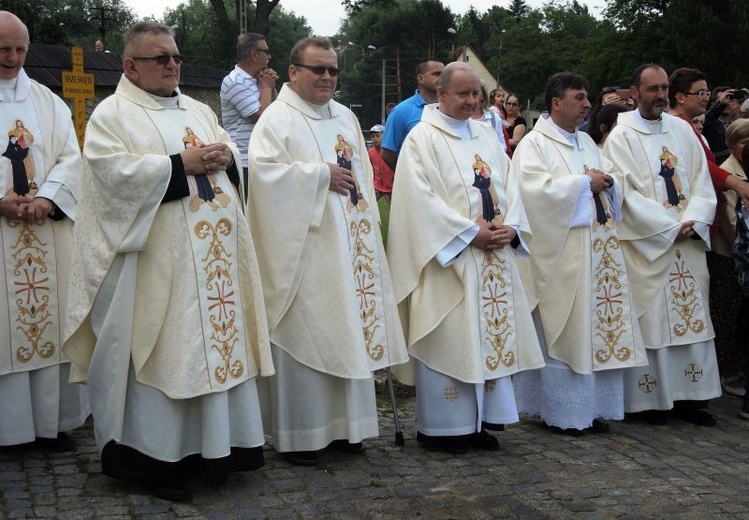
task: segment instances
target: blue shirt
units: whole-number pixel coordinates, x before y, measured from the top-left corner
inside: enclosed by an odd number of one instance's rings
[[[420,95],[417,89],[414,95],[398,104],[388,116],[386,123],[383,140],[381,147],[398,154],[404,142],[407,135],[421,119],[422,114],[424,107],[427,103]]]

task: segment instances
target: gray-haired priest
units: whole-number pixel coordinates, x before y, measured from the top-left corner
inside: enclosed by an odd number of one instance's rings
[[[30,79],[23,68],[29,45],[29,35],[26,26],[12,13],[0,10],[0,131],[7,138],[0,157],[0,241],[3,254],[0,287],[0,333],[4,339],[0,352],[0,446],[21,444],[36,441],[40,446],[58,451],[71,448],[73,444],[64,432],[82,425],[89,414],[88,401],[85,386],[68,384],[69,365],[62,353],[62,338],[73,224],[79,192],[81,160],[70,111],[62,100],[45,87]]]
[[[510,174],[510,161],[497,142],[496,133],[486,125],[470,118],[481,89],[478,75],[465,62],[448,63],[437,81],[438,105],[426,106],[421,120],[407,136],[398,161],[393,194],[388,242],[388,251],[403,322],[408,324],[407,335],[409,353],[415,360],[418,440],[429,447],[462,454],[470,449],[497,450],[500,442],[485,429],[497,429],[519,420],[511,379],[519,371],[541,367],[543,360],[515,258],[526,253],[530,232],[515,179]]]
[[[75,237],[75,264],[71,277],[70,319],[65,349],[83,377],[88,376],[97,445],[101,448],[104,474],[145,484],[155,495],[176,501],[190,498],[183,479],[194,469],[204,470],[210,483],[222,483],[230,470],[252,470],[263,465],[264,434],[261,426],[255,376],[272,374],[268,335],[254,248],[238,194],[240,155],[210,108],[180,93],[178,86],[182,59],[168,27],[150,22],[140,22],[126,32],[123,59],[124,74],[115,93],[97,106],[89,121],[84,149],[84,190]]]

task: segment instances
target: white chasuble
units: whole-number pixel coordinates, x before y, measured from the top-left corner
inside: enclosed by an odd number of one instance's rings
[[[604,153],[614,164],[616,172],[624,186],[624,204],[621,236],[628,267],[638,274],[631,283],[647,348],[654,348],[702,342],[715,337],[709,316],[707,295],[709,280],[704,252],[709,245],[709,227],[714,217],[716,201],[704,153],[689,124],[665,113],[659,121],[646,121],[635,111],[620,115],[616,132],[612,133],[604,148]],[[681,223],[693,220],[696,239],[674,242]]]
[[[352,172],[356,187],[346,197],[330,192],[328,196],[329,208],[342,229],[348,233],[346,243],[351,265],[350,273],[341,273],[341,276],[348,278],[352,281],[351,288],[358,304],[358,315],[362,332],[364,351],[371,371],[391,365],[384,357],[387,342],[382,288],[378,280],[381,269],[376,230],[379,226],[374,212],[368,207],[372,198],[371,188],[364,180],[366,171],[363,167],[362,160],[368,161],[368,156],[363,156],[350,143],[358,144],[358,139],[351,126],[342,129],[338,123],[331,120],[319,121],[313,135],[318,149],[317,154],[325,162],[334,162]]]
[[[406,361],[407,357],[393,292],[388,264],[381,241],[371,165],[358,121],[350,111],[334,101],[318,106],[307,103],[285,84],[276,102],[271,105],[253,130],[248,158],[250,185],[247,213],[257,248],[272,342],[301,364],[320,372],[342,378],[365,379],[371,377],[371,371]],[[357,188],[344,195],[331,191],[329,168],[327,162],[351,170]]]
[[[215,391],[221,390],[229,381],[229,388],[244,375],[247,365],[247,353],[242,292],[239,288],[238,239],[238,223],[243,217],[238,199],[231,197],[235,190],[224,171],[213,175],[187,177],[191,195],[181,201],[182,211],[172,211],[174,221],[184,219],[184,223],[174,222],[175,229],[186,225],[190,249],[184,252],[193,258],[198,311],[200,323],[196,340],[200,343],[207,363],[211,388]],[[189,144],[199,146],[212,140],[211,129],[202,127],[202,122],[191,116],[190,112],[178,110],[155,111],[152,115],[155,127],[165,145],[167,156],[178,153]],[[179,249],[188,244],[178,244]]]
[[[215,114],[205,105],[181,94],[172,98],[154,98],[138,88],[123,76],[115,94],[99,104],[88,125],[84,148],[85,166],[84,199],[76,225],[76,246],[81,257],[72,267],[77,283],[72,283],[65,351],[75,366],[74,377],[84,381],[95,349],[101,348],[91,326],[93,321],[117,308],[119,312],[132,313],[132,337],[117,337],[119,349],[130,352],[137,382],[158,389],[171,399],[186,399],[228,390],[260,374],[273,374],[261,286],[253,242],[235,188],[224,171],[205,176],[188,176],[189,196],[184,199],[161,203],[172,171],[170,157],[188,147],[227,142],[237,165],[241,160],[227,133],[218,124]],[[132,309],[120,302],[96,298],[105,282],[136,284]],[[117,258],[134,256],[138,266],[123,280],[110,280],[109,273]],[[101,337],[113,334],[115,324],[106,325]]]
[[[66,278],[58,279],[58,256],[60,252],[56,247],[54,225],[71,240],[70,222],[56,223],[49,219],[40,225],[0,218],[0,246],[3,252],[3,283],[0,289],[0,330],[5,341],[0,352],[0,373],[27,371],[58,364],[62,361],[60,312],[58,287]],[[0,196],[7,198],[22,196],[34,197],[47,178],[48,168],[45,162],[44,149],[53,147],[54,143],[44,141],[50,130],[43,132],[31,97],[12,103],[0,103],[0,132],[5,138],[0,159]],[[51,114],[40,114],[47,117]]]
[[[619,186],[597,194],[592,193],[584,176],[589,168],[609,172],[610,165],[602,160],[599,150],[587,134],[576,132],[578,149],[544,118],[540,118],[533,130],[519,145],[513,158],[513,166],[534,235],[530,257],[519,262],[531,305],[538,309],[550,357],[562,361],[579,374],[644,365],[647,361],[618,234],[620,195]]]
[[[496,144],[496,135],[482,124],[469,121],[470,139],[462,140],[435,112],[435,105],[426,107],[421,121],[408,136],[400,153],[392,198],[388,251],[403,320],[406,324],[409,353],[433,370],[467,383],[480,383],[542,366],[543,362],[515,259],[517,253],[510,245],[488,252],[466,245],[452,263],[443,268],[437,260],[437,254],[463,233],[482,221],[513,226],[521,239],[517,249],[522,252],[530,235],[515,181],[509,174],[509,161]]]

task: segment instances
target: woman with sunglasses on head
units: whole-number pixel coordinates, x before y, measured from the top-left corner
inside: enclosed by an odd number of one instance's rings
[[[702,145],[706,157],[714,188],[718,194],[718,202],[715,219],[711,228],[711,251],[707,252],[708,268],[710,275],[710,311],[716,335],[715,342],[724,389],[728,393],[733,393],[734,389],[727,385],[727,378],[737,374],[740,363],[740,353],[734,337],[737,309],[741,296],[733,271],[733,238],[736,234],[735,226],[728,217],[728,212],[735,212],[736,198],[741,198],[745,205],[749,205],[749,185],[719,166],[704,137],[695,131]],[[669,79],[669,113],[683,119],[691,124],[692,119],[705,114],[710,95],[705,74],[697,69],[689,68],[679,68],[672,73]],[[729,200],[733,202],[728,207]]]
[[[512,152],[526,133],[527,123],[520,113],[521,109],[521,100],[517,94],[511,93],[506,96],[505,106],[506,116],[506,120],[509,125],[507,131],[510,137],[509,145]]]

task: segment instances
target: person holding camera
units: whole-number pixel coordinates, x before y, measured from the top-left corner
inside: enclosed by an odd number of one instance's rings
[[[745,90],[726,87],[716,87],[712,92],[713,104],[706,113],[703,133],[719,164],[727,159],[730,153],[725,142],[725,133],[730,123],[739,117],[742,104],[749,96]]]

